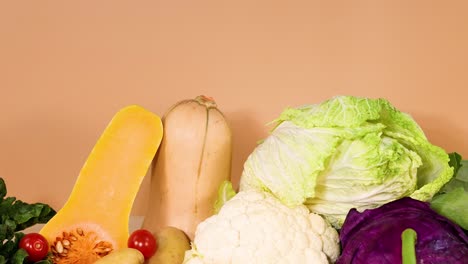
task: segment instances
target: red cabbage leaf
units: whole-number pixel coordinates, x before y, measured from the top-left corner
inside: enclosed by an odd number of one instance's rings
[[[408,198],[403,198],[384,205],[378,208],[366,210],[361,213],[354,209],[350,210],[340,232],[340,238],[342,245],[342,254],[336,264],[355,264],[368,263],[395,264],[402,263],[402,249],[401,233],[409,227],[417,232],[417,239],[415,247],[417,263],[443,263],[464,264],[468,263],[468,237],[460,227],[431,209],[428,203]]]

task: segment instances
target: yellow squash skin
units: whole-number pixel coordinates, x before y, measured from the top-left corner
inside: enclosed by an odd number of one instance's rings
[[[138,106],[129,106],[120,110],[113,118],[97,142],[81,170],[70,195],[65,204],[49,222],[39,232],[44,235],[52,246],[57,236],[61,236],[63,231],[68,232],[81,228],[86,232],[90,231],[96,233],[100,239],[110,242],[114,249],[126,247],[129,234],[129,218],[134,200],[138,192],[142,181],[155,155],[162,139],[163,134],[162,121],[158,116]],[[83,247],[76,250],[87,251]],[[88,263],[83,260],[78,263]],[[91,259],[95,256],[91,256],[86,259]]]
[[[151,181],[149,208],[142,226],[156,234],[164,227],[173,226],[182,230],[192,240],[197,224],[214,214],[213,207],[217,197],[218,188],[224,180],[230,180],[232,153],[232,137],[230,128],[224,116],[212,99],[204,96],[199,96],[195,99],[185,100],[174,105],[166,114],[163,119],[164,136],[153,166]]]

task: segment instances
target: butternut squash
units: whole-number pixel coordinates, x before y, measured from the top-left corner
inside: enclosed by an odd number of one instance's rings
[[[119,111],[113,118],[97,142],[81,170],[71,193],[65,204],[49,222],[39,231],[48,240],[51,247],[53,262],[61,264],[72,263],[89,264],[108,254],[113,250],[126,247],[129,234],[129,218],[132,206],[142,181],[156,153],[161,141],[163,132],[161,119],[156,115],[138,106],[128,106]]]
[[[143,228],[150,230],[155,234],[159,233],[161,229],[167,226],[172,226],[183,230],[192,241],[197,224],[214,214],[214,206],[217,196],[217,190],[223,181],[230,180],[232,153],[232,137],[230,128],[222,112],[218,109],[215,100],[205,96],[199,96],[194,99],[183,100],[171,107],[163,118],[164,137],[153,164],[151,176],[150,197],[149,207],[143,223]]]

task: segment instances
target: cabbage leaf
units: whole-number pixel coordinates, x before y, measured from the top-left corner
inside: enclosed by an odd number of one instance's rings
[[[306,204],[310,210],[326,217],[337,227],[341,226],[348,211],[353,208],[360,210],[377,207],[388,202],[407,196],[423,201],[429,201],[453,175],[453,168],[449,166],[449,155],[441,148],[430,143],[420,127],[411,116],[398,110],[385,99],[373,99],[348,96],[337,96],[321,103],[286,109],[274,122],[275,126],[268,136],[254,149],[245,162],[240,183],[240,190],[255,189],[271,192],[287,205],[292,206]]]

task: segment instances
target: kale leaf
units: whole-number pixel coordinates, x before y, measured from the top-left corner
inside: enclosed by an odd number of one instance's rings
[[[28,255],[26,251],[19,249],[18,244],[21,239],[24,235],[21,231],[36,224],[46,223],[48,221],[56,214],[56,211],[46,204],[42,203],[37,203],[29,204],[17,199],[14,197],[6,197],[7,193],[6,185],[4,180],[0,177],[0,264],[22,264]],[[49,262],[41,262],[45,264]]]

